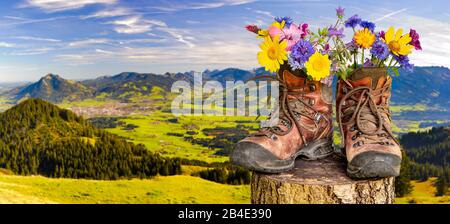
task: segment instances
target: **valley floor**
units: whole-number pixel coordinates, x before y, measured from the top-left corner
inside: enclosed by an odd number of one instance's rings
[[[97,204],[101,203],[112,204],[170,204],[181,203],[190,204],[194,203],[205,204],[246,204],[250,203],[250,185],[241,185],[237,186],[220,184],[208,181],[195,177],[183,175],[163,177],[159,176],[152,179],[141,180],[139,179],[112,181],[106,181],[75,179],[60,179],[48,178],[40,176],[21,176],[0,174],[0,204],[56,204],[60,203],[67,204]],[[435,188],[433,185],[435,178],[431,178],[427,181],[422,182],[416,181],[412,181],[414,188],[413,192],[408,196],[396,199],[396,204],[406,204],[410,203],[425,204],[450,204],[450,195],[439,197],[434,196]]]
[[[414,188],[413,189],[412,193],[408,195],[405,197],[400,198],[396,198],[396,203],[399,204],[409,204],[407,203],[416,204],[414,203],[421,204],[450,204],[450,194],[445,195],[447,196],[436,197],[435,195],[436,189],[434,185],[436,178],[431,178],[426,181],[413,181],[411,182]]]
[[[98,203],[115,204],[121,203],[145,204],[202,203],[200,204],[237,203],[250,203],[250,187],[247,185],[241,185],[237,186],[220,184],[204,180],[200,178],[182,175],[165,177],[159,176],[152,179],[140,180],[140,179],[109,181],[86,180],[80,179],[60,179],[48,178],[40,176],[21,176],[0,174],[0,204],[16,204],[57,203],[94,204]]]

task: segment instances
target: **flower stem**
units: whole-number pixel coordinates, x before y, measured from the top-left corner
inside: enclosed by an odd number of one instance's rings
[[[364,57],[365,59],[364,54],[364,48],[362,48],[362,53],[361,66],[364,67]]]
[[[387,69],[390,69],[393,61],[394,57],[392,56],[388,66]]]

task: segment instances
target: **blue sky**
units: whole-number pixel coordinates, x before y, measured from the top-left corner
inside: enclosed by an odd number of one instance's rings
[[[450,7],[447,1],[382,1],[337,1],[307,0],[287,1],[231,0],[189,1],[129,0],[1,0],[0,5],[0,82],[19,81],[34,81],[47,73],[56,73],[70,79],[83,79],[129,71],[159,73],[236,67],[250,69],[258,66],[256,58],[259,40],[242,28],[247,24],[268,25],[274,16],[291,16],[297,22],[308,22],[313,29],[334,23],[335,19],[335,8],[340,5],[346,9],[346,17],[357,14],[368,20],[375,21],[378,28],[386,29],[391,25],[405,29],[414,28],[419,32],[424,50],[413,55],[411,60],[417,65],[441,65],[450,67]]]

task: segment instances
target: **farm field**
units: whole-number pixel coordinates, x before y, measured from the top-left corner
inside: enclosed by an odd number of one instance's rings
[[[243,125],[253,128],[258,127],[254,117],[234,117],[220,116],[216,117],[210,116],[189,116],[175,117],[170,113],[166,113],[159,111],[147,116],[142,115],[130,116],[124,119],[119,119],[127,124],[132,124],[138,126],[132,130],[125,130],[121,127],[112,128],[107,130],[112,133],[122,136],[137,144],[142,143],[150,150],[161,154],[168,157],[177,157],[200,160],[207,162],[224,162],[229,160],[227,156],[214,155],[218,149],[213,149],[189,142],[184,140],[185,133],[190,130],[196,133],[191,135],[194,138],[211,138],[211,136],[207,136],[201,131],[208,128],[218,128],[216,127],[229,128],[236,127],[240,121],[245,123]]]

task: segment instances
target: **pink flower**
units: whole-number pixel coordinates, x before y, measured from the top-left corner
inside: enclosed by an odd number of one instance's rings
[[[270,26],[268,29],[270,37],[273,38],[276,36],[278,36],[281,42],[284,37],[284,32],[278,27],[274,26]]]
[[[281,29],[275,26],[273,26],[269,27],[268,32],[269,30],[269,34],[273,39],[273,37],[278,36],[280,40],[280,41],[285,40],[286,40],[287,44],[286,50],[290,52],[291,49],[298,41],[306,36],[305,30],[307,29],[307,24],[305,28],[304,24],[300,27],[293,23],[289,28],[287,28]]]
[[[285,50],[290,51],[293,46],[301,39],[301,35],[303,34],[300,28],[294,24],[293,24],[288,28],[290,29],[285,29],[283,30],[284,34],[284,38],[287,42],[287,46]]]
[[[308,24],[302,24],[301,27],[302,35],[301,33],[301,38],[304,39],[308,33]]]
[[[409,32],[411,39],[411,40],[410,44],[414,46],[416,50],[422,50],[421,45],[419,39],[419,34],[415,31],[417,30],[411,29],[410,30],[410,34]]]

